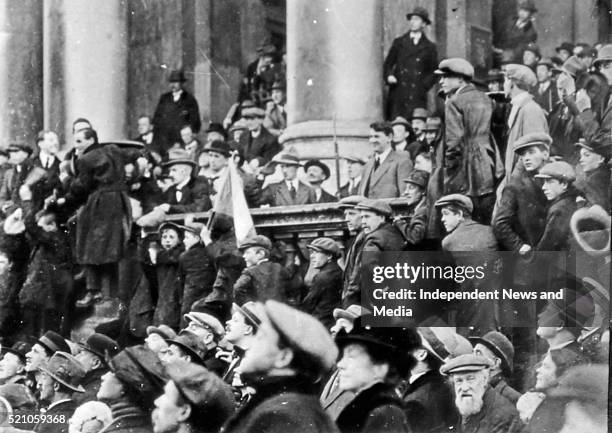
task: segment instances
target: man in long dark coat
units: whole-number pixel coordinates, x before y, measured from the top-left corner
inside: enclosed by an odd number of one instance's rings
[[[431,23],[427,9],[417,7],[412,13],[406,14],[410,24],[410,31],[394,40],[385,60],[383,73],[387,84],[390,86],[387,107],[387,119],[393,119],[399,116],[410,118],[415,108],[427,106],[427,92],[435,83],[434,71],[437,63],[437,52],[435,44],[428,40],[423,31],[425,27]]]

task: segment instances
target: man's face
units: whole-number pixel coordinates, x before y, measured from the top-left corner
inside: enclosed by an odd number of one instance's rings
[[[82,364],[86,371],[91,371],[98,367],[101,363],[99,357],[90,352],[86,350],[82,349],[76,356],[77,360]]]
[[[171,166],[169,172],[169,176],[172,180],[174,185],[178,184],[189,178],[191,174],[191,166],[184,164],[176,164]]]
[[[309,183],[317,185],[321,184],[325,179],[325,174],[322,168],[318,166],[311,166],[307,168],[306,174],[307,178],[309,182]]]
[[[215,131],[211,131],[207,133],[206,139],[208,143],[212,142],[213,141],[225,141],[225,137],[219,132]]]
[[[334,325],[330,328],[330,332],[332,336],[332,337],[336,338],[335,337],[340,330],[344,329],[347,333],[351,332],[354,326],[353,322],[343,317],[339,317],[336,321]]]
[[[189,356],[185,354],[181,348],[174,344],[169,344],[168,348],[161,351],[158,356],[161,362],[166,365],[173,363],[177,360],[181,360],[185,361],[190,362],[191,360]]]
[[[373,363],[372,359],[363,345],[356,343],[352,343],[344,347],[342,351],[342,356],[337,365],[338,371],[338,384],[340,389],[354,392],[358,391],[380,379],[377,375],[377,365]]]
[[[411,205],[417,203],[423,198],[424,192],[422,188],[412,183],[407,183],[404,195],[406,197],[408,205]]]
[[[462,222],[463,218],[460,212],[455,213],[455,212],[448,208],[443,208],[441,211],[441,219],[447,233],[450,233],[456,229],[458,225]]]
[[[323,252],[314,250],[311,250],[310,255],[310,262],[312,266],[316,269],[320,269],[324,266],[329,262],[331,261],[331,257],[327,254]]]
[[[38,371],[39,367],[44,366],[49,359],[44,348],[40,344],[35,343],[32,348],[26,355],[26,371],[31,372]]]
[[[404,141],[408,135],[406,126],[402,124],[396,124],[392,126],[393,130],[393,141],[397,143],[400,143]]]
[[[409,28],[411,32],[415,32],[422,31],[425,27],[425,23],[423,19],[419,16],[413,14],[409,20]]]
[[[259,251],[257,247],[248,247],[250,248],[246,248],[243,252],[243,257],[245,261],[247,266],[253,266],[257,264],[261,258],[257,251]]]
[[[436,130],[428,130],[424,132],[425,142],[426,140],[427,144],[432,145],[437,138],[438,134],[438,131]],[[416,162],[416,157],[415,159],[415,164]]]
[[[231,320],[226,321],[226,325],[225,329],[226,331],[225,336],[226,340],[233,344],[239,343],[244,337],[253,334],[253,327],[246,323],[245,317],[238,311],[237,311],[232,314]]]
[[[94,138],[87,139],[85,138],[85,134],[83,130],[76,132],[74,137],[75,147],[77,153],[81,153],[84,150],[94,142]]]
[[[529,50],[525,50],[523,53],[523,64],[527,66],[531,67],[536,64],[537,61],[539,60],[535,53]]]
[[[248,129],[250,130],[248,131],[255,131],[259,130],[263,122],[263,118],[261,118],[257,116],[245,116],[244,118]]]
[[[358,162],[347,161],[347,166],[348,176],[350,180],[355,179],[361,176],[363,172],[363,169],[364,165]]]
[[[98,391],[96,396],[98,400],[107,401],[115,401],[120,399],[124,394],[124,388],[122,383],[116,376],[113,372],[109,371],[101,377],[100,387]]]
[[[158,354],[163,350],[167,348],[168,346],[165,340],[159,334],[155,333],[151,333],[144,340],[147,347],[154,352]]]
[[[415,162],[414,167],[415,171],[417,169],[425,171],[429,173],[433,172],[432,171],[432,163],[430,158],[427,158],[420,154],[415,157]],[[427,133],[426,138],[431,134]],[[437,137],[437,133],[435,133],[435,138]]]
[[[217,172],[220,171],[228,165],[227,159],[224,155],[217,152],[208,152],[209,158],[210,167],[213,171]]]
[[[547,150],[543,150],[540,146],[531,146],[521,151],[523,152],[519,153],[526,171],[531,172],[536,171],[548,160],[549,154]]]
[[[44,134],[44,138],[40,143],[39,141],[39,146],[42,150],[50,155],[56,155],[59,150],[59,139],[56,133],[49,131]]]
[[[541,64],[536,67],[536,73],[537,79],[539,83],[543,83],[549,80],[550,80],[551,75],[549,67],[546,65]]]
[[[22,163],[27,159],[29,155],[27,152],[20,150],[14,150],[9,152],[9,158],[10,162],[16,165]]]
[[[167,229],[162,232],[161,239],[161,245],[164,250],[169,250],[177,246],[180,242],[180,238],[178,233],[173,229]]]
[[[178,81],[174,81],[169,83],[169,88],[171,92],[177,92],[182,89],[182,83]]]
[[[514,87],[513,82],[512,80],[506,77],[504,79],[503,85],[503,89],[504,93],[506,96],[510,96],[513,88]]]
[[[544,179],[544,182],[542,186],[542,189],[546,198],[550,201],[554,200],[567,190],[567,184],[559,181],[558,179],[551,178],[549,179]]]
[[[185,127],[180,130],[181,139],[186,146],[194,141],[194,134],[191,128],[192,127]]]
[[[385,221],[384,216],[378,214],[371,211],[366,210],[362,210],[360,213],[362,224],[363,229],[366,234],[372,232],[380,227]]]
[[[350,232],[351,231],[360,231],[362,228],[361,219],[361,215],[360,211],[353,209],[347,209],[344,211],[345,221]]]
[[[413,118],[411,121],[411,125],[414,132],[417,136],[421,134],[425,125],[426,124],[425,119],[419,118]]]
[[[488,370],[481,370],[481,371],[461,373],[456,373],[451,376],[456,398],[455,403],[461,415],[464,417],[479,413],[483,405],[483,397],[486,390],[488,379]]]
[[[210,328],[199,322],[192,319],[188,324],[186,330],[200,338],[201,341],[208,343],[214,340],[214,334]]]
[[[560,61],[564,62],[573,54],[568,51],[569,50],[563,49],[559,49],[561,50],[557,51],[558,57],[562,60]]]
[[[41,373],[37,376],[37,388],[39,392],[39,398],[41,401],[50,402],[55,394],[54,387],[54,380],[47,374],[43,372],[39,372]]]
[[[608,82],[608,84],[612,83],[612,62],[602,62],[600,65],[599,69],[600,73],[604,75],[606,78]]]
[[[274,103],[278,105],[283,105],[285,102],[285,92],[279,89],[275,89],[271,91],[271,98]]]
[[[262,322],[255,334],[253,344],[246,350],[245,355],[238,368],[240,373],[250,374],[257,373],[265,373],[276,367],[288,365],[282,362],[286,350],[279,347],[280,336],[274,328],[265,314],[262,318]]]
[[[163,433],[178,432],[180,424],[188,419],[189,415],[189,405],[179,405],[180,397],[179,391],[173,381],[169,381],[164,387],[164,393],[153,402],[155,407],[152,413],[152,421],[154,433]]]
[[[539,390],[544,390],[549,388],[555,384],[557,378],[556,371],[556,366],[553,361],[549,352],[544,358],[540,364],[536,369],[536,382],[535,387]]]
[[[24,372],[24,365],[20,358],[16,355],[12,353],[7,352],[1,360],[0,358],[0,381],[4,381]]]
[[[579,162],[585,172],[591,172],[598,168],[598,167],[604,163],[604,157],[585,148],[580,148],[580,158]]]
[[[449,94],[460,87],[464,82],[459,78],[454,76],[442,75],[439,81],[442,90],[445,94]]]
[[[387,136],[384,132],[380,131],[376,131],[371,128],[369,136],[369,141],[372,145],[375,153],[380,154],[384,153],[386,150],[390,148],[393,135]]]
[[[10,261],[7,256],[3,253],[0,252],[0,275],[2,275],[7,271],[9,270],[10,266]]]
[[[239,142],[242,135],[245,131],[245,130],[240,128],[233,131],[232,134],[233,141],[238,142]]]
[[[138,119],[137,124],[138,133],[141,135],[147,134],[149,132],[153,129],[150,119],[147,117],[142,117]]]
[[[297,174],[298,166],[294,165],[292,165],[280,164],[281,170],[285,181],[291,181],[296,179],[297,178]]]

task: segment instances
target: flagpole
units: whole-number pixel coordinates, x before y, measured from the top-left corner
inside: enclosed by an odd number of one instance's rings
[[[339,146],[337,141],[336,124],[336,115],[334,112],[333,119],[333,136],[334,152],[335,162],[336,174],[337,192],[339,193],[341,188],[340,175],[340,165]]]

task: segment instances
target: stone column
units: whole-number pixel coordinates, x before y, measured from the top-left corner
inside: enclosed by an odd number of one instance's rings
[[[340,156],[350,151],[368,155],[370,151],[367,140],[370,122],[382,119],[382,53],[382,2],[375,0],[287,0],[287,48],[288,128],[280,139],[285,147],[294,146],[302,158],[319,158],[328,164],[335,175],[323,186],[330,191],[336,191],[333,137],[337,139]],[[347,181],[341,166],[341,182]]]
[[[127,96],[127,1],[123,0],[44,0],[44,23],[45,53],[44,63],[45,77],[45,125],[70,139],[72,121],[79,116],[90,120],[98,132],[100,140],[126,138]]]
[[[34,147],[35,135],[43,126],[42,93],[42,6],[38,0],[5,0],[0,3],[0,96],[0,148],[4,148],[12,141],[26,142]]]

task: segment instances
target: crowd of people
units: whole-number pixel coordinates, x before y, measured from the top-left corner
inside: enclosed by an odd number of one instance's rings
[[[424,34],[431,21],[427,9],[417,8],[407,15],[410,31],[395,40],[385,60],[386,118],[369,125],[370,155],[340,154],[347,177],[335,194],[324,187],[333,170],[321,159],[302,160],[297,152],[278,143],[287,125],[284,59],[271,44],[263,43],[240,85],[237,100],[221,123],[210,122],[203,132],[197,100],[185,89],[185,73],[174,71],[153,115],[139,117],[135,139],[101,143],[91,120],[80,118],[73,122],[71,145],[63,150],[54,131],[41,131],[34,145],[16,142],[0,152],[0,337],[0,429],[11,431],[106,433],[237,432],[540,432],[607,431],[609,335],[610,158],[612,149],[612,45],[560,44],[553,58],[541,57],[532,17],[537,11],[533,1],[521,0],[516,15],[495,42],[494,63],[484,89],[468,60],[457,58],[438,59],[436,47]],[[530,302],[456,302],[425,319],[393,327],[370,326],[373,313],[363,277],[377,251],[514,253],[503,269],[504,281],[519,292],[534,289],[563,291],[563,300]],[[328,203],[345,217],[347,242],[324,236],[290,245],[274,239],[274,229],[237,241],[235,227],[242,216],[213,212],[204,224],[197,213],[216,209],[228,196],[220,193],[235,169],[249,208]],[[117,309],[112,320],[102,323],[84,341],[72,341],[71,332],[105,304]],[[561,272],[544,252],[565,258],[581,252],[589,258],[577,272]],[[437,88],[442,109],[428,108],[427,92]],[[474,288],[468,283],[451,288],[459,292]]]

